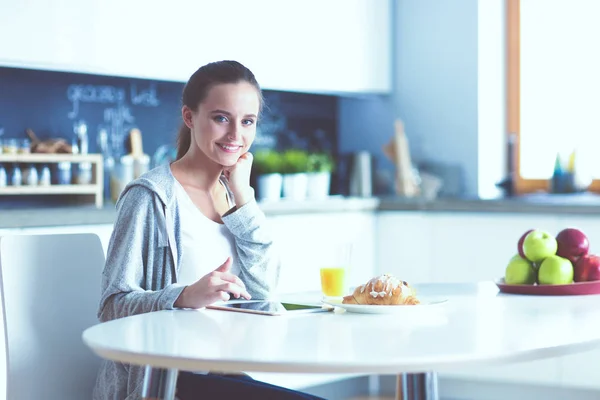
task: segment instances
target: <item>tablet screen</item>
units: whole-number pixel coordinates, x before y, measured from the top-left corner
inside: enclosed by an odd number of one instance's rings
[[[330,310],[318,305],[314,305],[294,303],[289,303],[273,301],[265,301],[261,300],[255,301],[249,300],[251,301],[237,301],[225,303],[221,303],[213,306],[209,306],[209,308],[224,309],[229,309],[233,311],[238,311],[255,312],[273,315],[278,315],[290,313],[313,312],[329,311]]]

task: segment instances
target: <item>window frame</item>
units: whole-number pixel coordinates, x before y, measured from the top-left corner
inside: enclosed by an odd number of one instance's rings
[[[521,0],[506,0],[506,100],[506,125],[507,143],[514,133],[514,146],[513,150],[514,160],[513,188],[515,194],[524,194],[539,191],[550,192],[550,179],[525,179],[520,174],[520,66],[520,12]],[[600,180],[594,179],[587,191],[600,192]],[[510,164],[508,167],[510,173]]]

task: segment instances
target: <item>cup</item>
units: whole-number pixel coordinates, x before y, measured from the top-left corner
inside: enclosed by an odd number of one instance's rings
[[[347,293],[348,287],[347,282],[351,263],[352,245],[348,243],[343,243],[330,246],[322,252],[322,265],[320,269],[321,289],[323,296],[327,299],[334,299],[344,297]]]

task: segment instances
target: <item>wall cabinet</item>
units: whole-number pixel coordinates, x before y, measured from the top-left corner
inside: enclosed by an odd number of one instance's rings
[[[242,0],[201,1],[179,0],[153,5],[143,1],[93,0],[86,1],[64,0],[48,3],[31,0],[16,2],[3,1],[0,17],[0,35],[6,39],[0,51],[0,65],[185,82],[200,65],[220,59],[237,59],[251,68],[264,89],[320,93],[391,92],[392,19],[391,0],[292,0],[288,1],[260,0],[250,2]]]

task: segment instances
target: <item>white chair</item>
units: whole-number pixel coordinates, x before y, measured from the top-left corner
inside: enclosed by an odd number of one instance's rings
[[[5,362],[6,370],[2,377],[5,381],[5,390],[0,386],[0,400],[6,394],[7,400],[77,400],[90,399],[100,361],[84,344],[81,337],[83,330],[98,323],[96,315],[100,294],[101,276],[105,258],[100,239],[95,234],[63,234],[59,235],[24,235],[0,237],[0,283],[4,329],[4,340]]]

